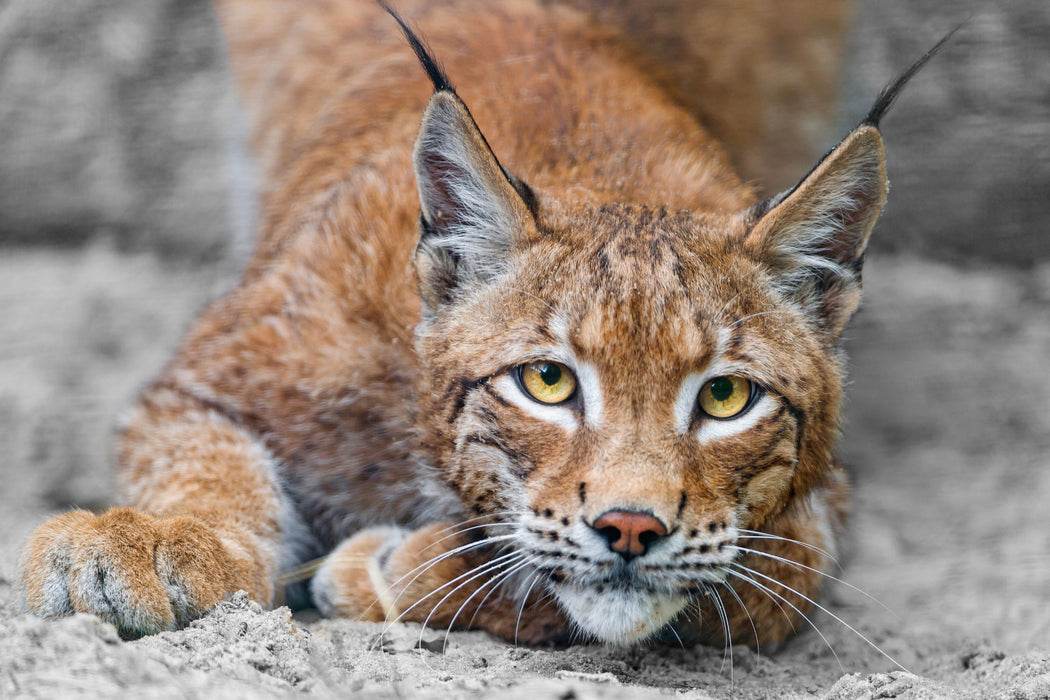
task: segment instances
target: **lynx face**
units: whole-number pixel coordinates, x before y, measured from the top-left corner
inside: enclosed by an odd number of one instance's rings
[[[837,426],[842,374],[834,340],[859,299],[859,256],[886,194],[881,141],[875,128],[860,127],[792,192],[745,211],[696,213],[630,205],[573,206],[527,188],[500,168],[461,102],[451,92],[437,92],[427,111],[415,154],[424,228],[416,260],[424,309],[416,340],[428,379],[424,408],[432,444],[451,483],[494,535],[513,535],[508,545],[528,556],[533,574],[523,585],[545,585],[584,633],[618,643],[650,636],[681,613],[689,601],[725,578],[739,539],[801,502],[828,475]]]

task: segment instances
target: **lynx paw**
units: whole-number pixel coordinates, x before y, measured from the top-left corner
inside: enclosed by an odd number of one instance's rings
[[[155,517],[125,507],[98,515],[79,510],[49,519],[32,533],[21,554],[20,581],[26,610],[43,618],[55,618],[78,612],[92,613],[114,624],[123,636],[134,637],[172,629],[209,611],[229,591],[229,555],[211,527],[190,516]]]
[[[329,555],[314,577],[311,586],[314,603],[323,614],[329,617],[344,617],[376,622],[397,617],[396,595],[384,579],[383,566],[390,553],[404,542],[407,531],[397,528],[369,528],[346,540]]]

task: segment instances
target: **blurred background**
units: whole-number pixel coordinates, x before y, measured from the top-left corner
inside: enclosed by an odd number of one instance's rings
[[[1050,5],[1044,0],[992,3],[951,0],[872,0],[856,3],[850,13],[840,97],[823,142],[806,145],[813,159],[863,117],[879,88],[963,19],[970,20],[947,49],[920,74],[883,123],[892,185],[889,204],[873,237],[867,271],[867,299],[847,338],[853,376],[843,451],[858,477],[857,529],[864,532],[855,570],[896,607],[914,612],[913,623],[953,621],[1018,646],[1050,642],[1050,620],[1041,601],[1050,575],[1050,527],[1044,501],[1050,493],[1050,124]],[[47,513],[73,506],[102,507],[113,497],[112,427],[139,387],[161,368],[188,322],[207,300],[232,285],[252,239],[252,176],[222,39],[210,2],[196,0],[0,0],[0,479],[0,532],[2,606],[13,606],[13,564],[23,536]],[[788,185],[749,160],[744,175],[774,188]],[[949,584],[973,595],[942,595]],[[997,591],[992,604],[979,591]],[[914,585],[897,585],[907,573]]]

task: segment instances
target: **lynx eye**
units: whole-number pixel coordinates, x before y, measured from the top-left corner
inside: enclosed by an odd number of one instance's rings
[[[519,368],[519,377],[521,385],[530,396],[541,403],[550,404],[558,404],[566,401],[574,395],[576,387],[576,380],[574,375],[568,367],[560,363],[543,361],[526,364]]]
[[[699,404],[702,411],[712,418],[721,419],[732,418],[740,414],[749,406],[754,392],[752,383],[746,379],[735,376],[720,376],[712,379],[704,384],[699,394]]]

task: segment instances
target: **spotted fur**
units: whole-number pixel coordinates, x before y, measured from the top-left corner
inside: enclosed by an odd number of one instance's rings
[[[182,625],[237,588],[271,604],[280,572],[327,553],[312,582],[313,601],[325,614],[483,628],[506,639],[537,643],[580,638],[622,643],[667,634],[719,643],[778,641],[796,627],[816,596],[848,508],[849,482],[834,457],[844,374],[837,339],[858,301],[864,247],[887,194],[882,142],[875,122],[860,125],[792,190],[764,202],[733,171],[723,150],[623,37],[598,29],[586,13],[532,0],[415,4],[405,9],[445,57],[460,94],[420,41],[415,43],[432,85],[382,9],[367,2],[231,0],[219,3],[264,179],[259,246],[238,287],[204,311],[161,377],[146,390],[124,429],[120,461],[122,507],[99,516],[81,511],[49,520],[34,533],[22,554],[21,583],[27,609],[44,617],[95,611],[132,636]],[[750,408],[734,420],[715,421],[697,410],[697,394],[707,379],[732,373],[757,386]],[[561,362],[577,376],[577,393],[563,405],[543,405],[524,394],[516,369],[535,360]],[[616,550],[606,516],[623,511],[649,527],[628,550]]]

